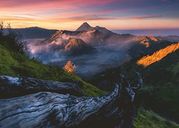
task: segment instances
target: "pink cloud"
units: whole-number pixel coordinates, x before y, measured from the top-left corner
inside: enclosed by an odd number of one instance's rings
[[[159,15],[145,15],[143,16],[138,16],[128,17],[131,19],[136,19],[140,20],[144,19],[148,19],[161,18],[163,16]]]
[[[12,9],[23,10],[21,9],[25,10],[28,9],[33,10],[50,9],[50,8],[52,9],[56,8],[63,9],[73,9],[84,6],[91,6],[95,5],[96,6],[108,4],[117,0],[98,0],[100,1],[94,0],[87,1],[81,0],[1,0],[0,5],[0,9],[7,9],[14,10]]]
[[[160,6],[157,12],[156,4],[156,0],[151,0],[150,4],[146,3],[147,0],[135,0],[139,2],[134,2],[131,0],[74,0],[0,0],[0,21],[3,20],[10,22],[11,21],[19,25],[15,25],[20,27],[20,25],[25,26],[29,23],[29,26],[34,26],[43,24],[43,28],[45,26],[52,27],[56,27],[59,23],[63,28],[63,26],[68,27],[69,24],[79,24],[79,22],[88,21],[100,25],[100,23],[104,23],[104,26],[111,24],[111,26],[115,25],[117,29],[118,25],[125,26],[127,21],[127,26],[129,25],[128,21],[145,23],[148,24],[153,19],[160,23],[155,26],[162,24],[168,24],[167,20],[170,19],[174,22],[174,19],[171,18],[170,15],[164,14],[165,10],[162,11]],[[171,15],[178,17],[178,14],[174,11]],[[170,0],[160,0],[164,2]],[[135,24],[132,26],[141,26]]]

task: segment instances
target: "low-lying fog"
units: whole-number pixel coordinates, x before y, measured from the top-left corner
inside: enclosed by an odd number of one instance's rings
[[[41,44],[43,43],[38,43],[42,40],[26,40],[28,55],[29,53],[30,57],[33,57],[39,60],[45,64],[57,65],[58,66],[63,67],[66,63],[69,59],[70,60],[75,64],[76,68],[76,73],[81,76],[84,77],[89,77],[95,75],[95,74],[105,70],[105,69],[113,67],[118,66],[124,62],[130,59],[130,58],[127,53],[125,48],[118,45],[114,45],[92,46],[96,49],[95,51],[91,53],[78,56],[68,56],[64,54],[61,50],[57,49],[56,49],[49,44],[47,43]]]

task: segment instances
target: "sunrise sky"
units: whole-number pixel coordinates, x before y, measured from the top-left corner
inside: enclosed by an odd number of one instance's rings
[[[18,28],[36,26],[47,28],[58,29],[64,29],[73,30],[82,23],[86,21],[95,26],[97,25],[106,27],[110,29],[144,29],[179,28],[179,0],[0,0],[0,21],[4,21],[10,23],[12,27]]]

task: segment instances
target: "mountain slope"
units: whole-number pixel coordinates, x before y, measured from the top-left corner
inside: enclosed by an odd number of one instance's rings
[[[163,48],[169,45],[170,44],[171,44],[173,43],[167,40],[163,40],[161,37],[145,36],[138,36],[135,43],[134,42],[131,48],[129,48],[129,53],[133,58],[142,57],[145,55],[153,54],[154,52]]]
[[[77,29],[75,30],[78,31],[86,31],[92,29],[94,27],[92,27],[86,22],[85,22]]]
[[[15,48],[16,47],[10,47],[14,45],[11,44],[18,43],[14,40],[9,40],[12,39],[8,36],[0,36],[0,73],[1,75],[20,76],[24,76],[31,77],[48,80],[53,80],[65,82],[71,82],[78,83],[86,95],[99,95],[105,93],[92,85],[84,81],[80,78],[78,76],[66,73],[65,71],[60,68],[41,64],[41,63],[33,59],[29,59],[26,55],[18,52]]]
[[[170,54],[161,60],[143,69],[143,72],[145,84],[143,88],[141,90],[141,95],[138,97],[141,97],[143,104],[146,108],[150,108],[164,116],[169,118],[177,122],[179,122],[179,98],[178,100],[179,94],[179,86],[178,88],[179,82],[179,71],[177,67],[178,67],[179,62],[178,57],[179,59],[179,50],[176,51]]]
[[[142,57],[138,59],[136,58],[133,60],[124,64],[121,66],[116,68],[110,69],[100,74],[96,75],[94,79],[91,80],[92,83],[96,83],[96,85],[102,85],[104,86],[99,88],[103,88],[110,89],[109,85],[112,85],[115,81],[119,81],[120,72],[121,73],[125,73],[128,78],[132,83],[136,81],[135,80],[134,72],[139,71],[140,71],[143,76],[144,82],[144,83],[143,87],[139,90],[138,95],[136,99],[136,105],[144,107],[146,109],[152,110],[161,116],[174,121],[178,123],[179,121],[179,86],[178,88],[179,82],[179,54],[178,43],[173,43],[172,45],[168,44],[168,46],[159,50],[161,54],[157,54],[156,55],[157,51],[147,56],[154,55],[155,55],[157,61],[151,61],[155,63],[153,63],[144,68],[144,67],[137,64],[137,63]]]
[[[88,44],[95,45],[96,45],[103,44],[101,45],[112,43],[117,43],[128,42],[128,40],[130,40],[134,38],[134,36],[128,35],[120,35],[112,32],[104,27],[96,26],[97,27],[92,27],[86,22],[85,22],[75,31],[70,31],[62,30],[57,32],[44,42],[50,43],[53,42],[58,42],[62,41],[67,40],[70,38],[74,38],[81,39]]]
[[[67,41],[69,42],[65,45],[64,51],[68,54],[73,56],[78,55],[79,55],[91,52],[94,48],[87,44],[82,40],[80,39],[71,38]]]
[[[142,66],[146,67],[158,61],[159,61],[168,55],[174,52],[179,49],[179,43],[174,43],[176,44],[172,44],[158,51],[157,51],[151,55],[148,55],[143,57],[137,61],[138,66],[139,65],[143,65]]]
[[[174,44],[169,45],[164,48],[162,48],[159,50],[150,55],[146,55],[150,58],[151,56],[155,58],[150,62],[154,62],[152,64],[148,63],[146,64],[150,64],[145,67],[138,65],[137,64],[137,63],[140,59],[131,62],[127,64],[122,67],[123,70],[128,71],[127,74],[131,74],[132,71],[140,70],[142,72],[144,80],[144,85],[141,89],[138,98],[138,102],[140,102],[140,105],[145,106],[146,109],[151,109],[161,115],[178,123],[179,123],[179,98],[178,100],[179,94],[179,86],[178,88],[179,82],[179,72],[178,68],[179,64],[179,54],[178,43],[172,43]],[[141,59],[144,58],[146,57],[141,57]]]
[[[151,111],[146,110],[142,109],[140,109],[137,114],[137,118],[135,119],[134,126],[136,128],[179,128],[179,125],[173,122],[163,118],[164,117],[159,116],[158,114]]]

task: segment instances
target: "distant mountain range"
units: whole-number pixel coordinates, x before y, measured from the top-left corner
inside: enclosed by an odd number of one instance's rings
[[[82,24],[76,31],[72,31],[62,30],[58,31],[47,40],[45,41],[49,43],[53,42],[57,42],[57,43],[62,41],[67,40],[70,38],[75,38],[80,39],[87,43],[87,44],[96,45],[103,43],[102,44],[109,42],[110,42],[111,38],[115,38],[116,36],[120,36],[119,35],[114,33],[103,27],[95,26],[97,27],[92,27],[87,23],[86,22]]]
[[[63,66],[70,59],[77,67],[76,69],[77,73],[83,76],[86,74],[90,75],[91,74],[95,74],[96,72],[100,72],[104,70],[109,68],[118,66],[125,62],[130,60],[134,58],[153,53],[155,51],[165,47],[174,42],[179,41],[179,36],[166,36],[162,37],[148,36],[139,36],[128,34],[118,34],[111,31],[104,27],[96,26],[94,27],[85,22],[74,31],[62,30],[57,31],[55,30],[48,31],[48,35],[51,31],[51,36],[40,42],[32,43],[34,41],[28,42],[28,47],[30,55],[41,60],[42,62],[50,64],[54,64],[59,66]]]
[[[147,35],[149,36],[153,35],[154,36],[167,36],[171,35],[170,36],[174,35],[175,36],[179,36],[179,28],[172,28],[170,29],[140,29],[126,30],[113,30],[113,32],[121,34],[124,34],[129,33],[134,35],[143,36],[141,35],[145,36]]]
[[[25,28],[13,29],[13,31],[17,33],[21,38],[25,39],[40,38],[48,38],[58,30],[43,29],[45,28],[35,27],[31,27],[29,28]]]

